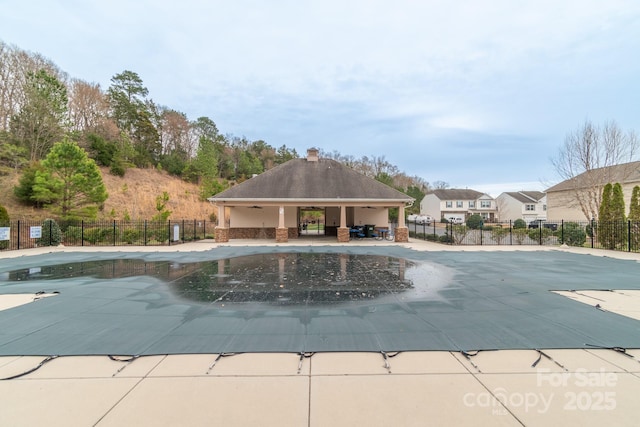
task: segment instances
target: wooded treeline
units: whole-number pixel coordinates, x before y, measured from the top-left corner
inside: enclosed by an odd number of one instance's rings
[[[206,198],[230,186],[299,156],[295,149],[283,145],[277,148],[262,140],[251,141],[246,138],[220,132],[212,118],[202,117],[192,120],[181,112],[155,102],[151,97],[141,77],[133,71],[126,70],[113,76],[109,87],[104,90],[98,84],[71,77],[50,60],[38,54],[25,51],[0,41],[0,174],[34,171],[57,142],[67,139],[77,142],[98,165],[107,166],[112,174],[124,176],[128,168],[159,168],[185,180],[199,185],[201,198]],[[321,156],[335,159],[364,174],[394,187],[417,199],[416,208],[423,196],[431,187],[428,182],[417,176],[408,176],[386,160],[384,156],[363,156],[359,158],[334,152],[321,152]],[[446,183],[438,182],[436,187],[446,187]]]

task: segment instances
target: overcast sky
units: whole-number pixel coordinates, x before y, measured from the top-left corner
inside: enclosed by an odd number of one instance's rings
[[[0,0],[0,41],[46,56],[72,77],[99,84],[105,91],[114,75],[126,70],[137,72],[155,102],[186,114],[190,121],[204,115],[214,120],[222,133],[265,141],[276,148],[285,145],[303,155],[310,146],[350,156],[382,156],[409,175],[417,175],[430,182],[445,181],[456,188],[471,188],[497,196],[501,191],[542,190],[559,181],[550,163],[568,133],[575,131],[588,119],[598,125],[613,119],[625,130],[640,130],[640,2],[636,0],[437,1],[319,0],[220,1],[190,0],[173,1],[153,0]]]

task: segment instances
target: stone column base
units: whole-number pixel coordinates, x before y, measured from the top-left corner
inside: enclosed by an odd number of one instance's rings
[[[279,228],[276,228],[276,242],[279,243],[284,243],[288,242],[288,228],[284,227],[284,228],[277,227]]]
[[[395,234],[395,242],[408,242],[409,240],[409,232],[408,227],[397,227],[394,232]]]
[[[229,242],[229,228],[223,227],[215,227],[215,241],[216,243],[220,243]]]
[[[350,238],[350,231],[348,227],[339,227],[337,230],[337,241],[341,243],[344,243],[349,242]]]

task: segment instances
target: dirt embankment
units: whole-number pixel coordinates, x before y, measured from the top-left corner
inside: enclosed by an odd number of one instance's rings
[[[208,220],[216,208],[208,202],[199,201],[199,190],[197,185],[187,183],[180,179],[164,172],[153,169],[128,169],[124,177],[118,177],[110,174],[107,168],[101,168],[104,183],[109,196],[104,205],[104,209],[99,212],[99,219],[125,219],[128,215],[129,219],[150,219],[157,213],[156,206],[156,198],[166,192],[170,195],[166,207],[171,213],[169,219],[203,219]],[[49,214],[46,210],[25,206],[19,203],[13,194],[13,189],[20,179],[18,175],[0,176],[0,204],[6,208],[12,220],[38,220],[46,218]]]

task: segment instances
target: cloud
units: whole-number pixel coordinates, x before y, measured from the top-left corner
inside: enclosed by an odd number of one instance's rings
[[[186,113],[190,119],[208,115],[222,132],[266,140],[270,145],[295,147],[300,153],[312,145],[353,155],[382,155],[407,173],[420,175],[428,181],[442,180],[469,186],[481,182],[532,182],[548,170],[548,160],[565,135],[588,117],[597,122],[616,118],[623,127],[640,128],[637,109],[640,39],[640,3],[632,0],[591,0],[516,2],[511,0],[475,1],[357,0],[347,1],[239,0],[235,2],[186,0],[177,3],[152,0],[102,2],[73,0],[5,0],[0,20],[4,41],[49,57],[71,76],[108,86],[112,76],[126,69],[138,72],[155,102]]]

